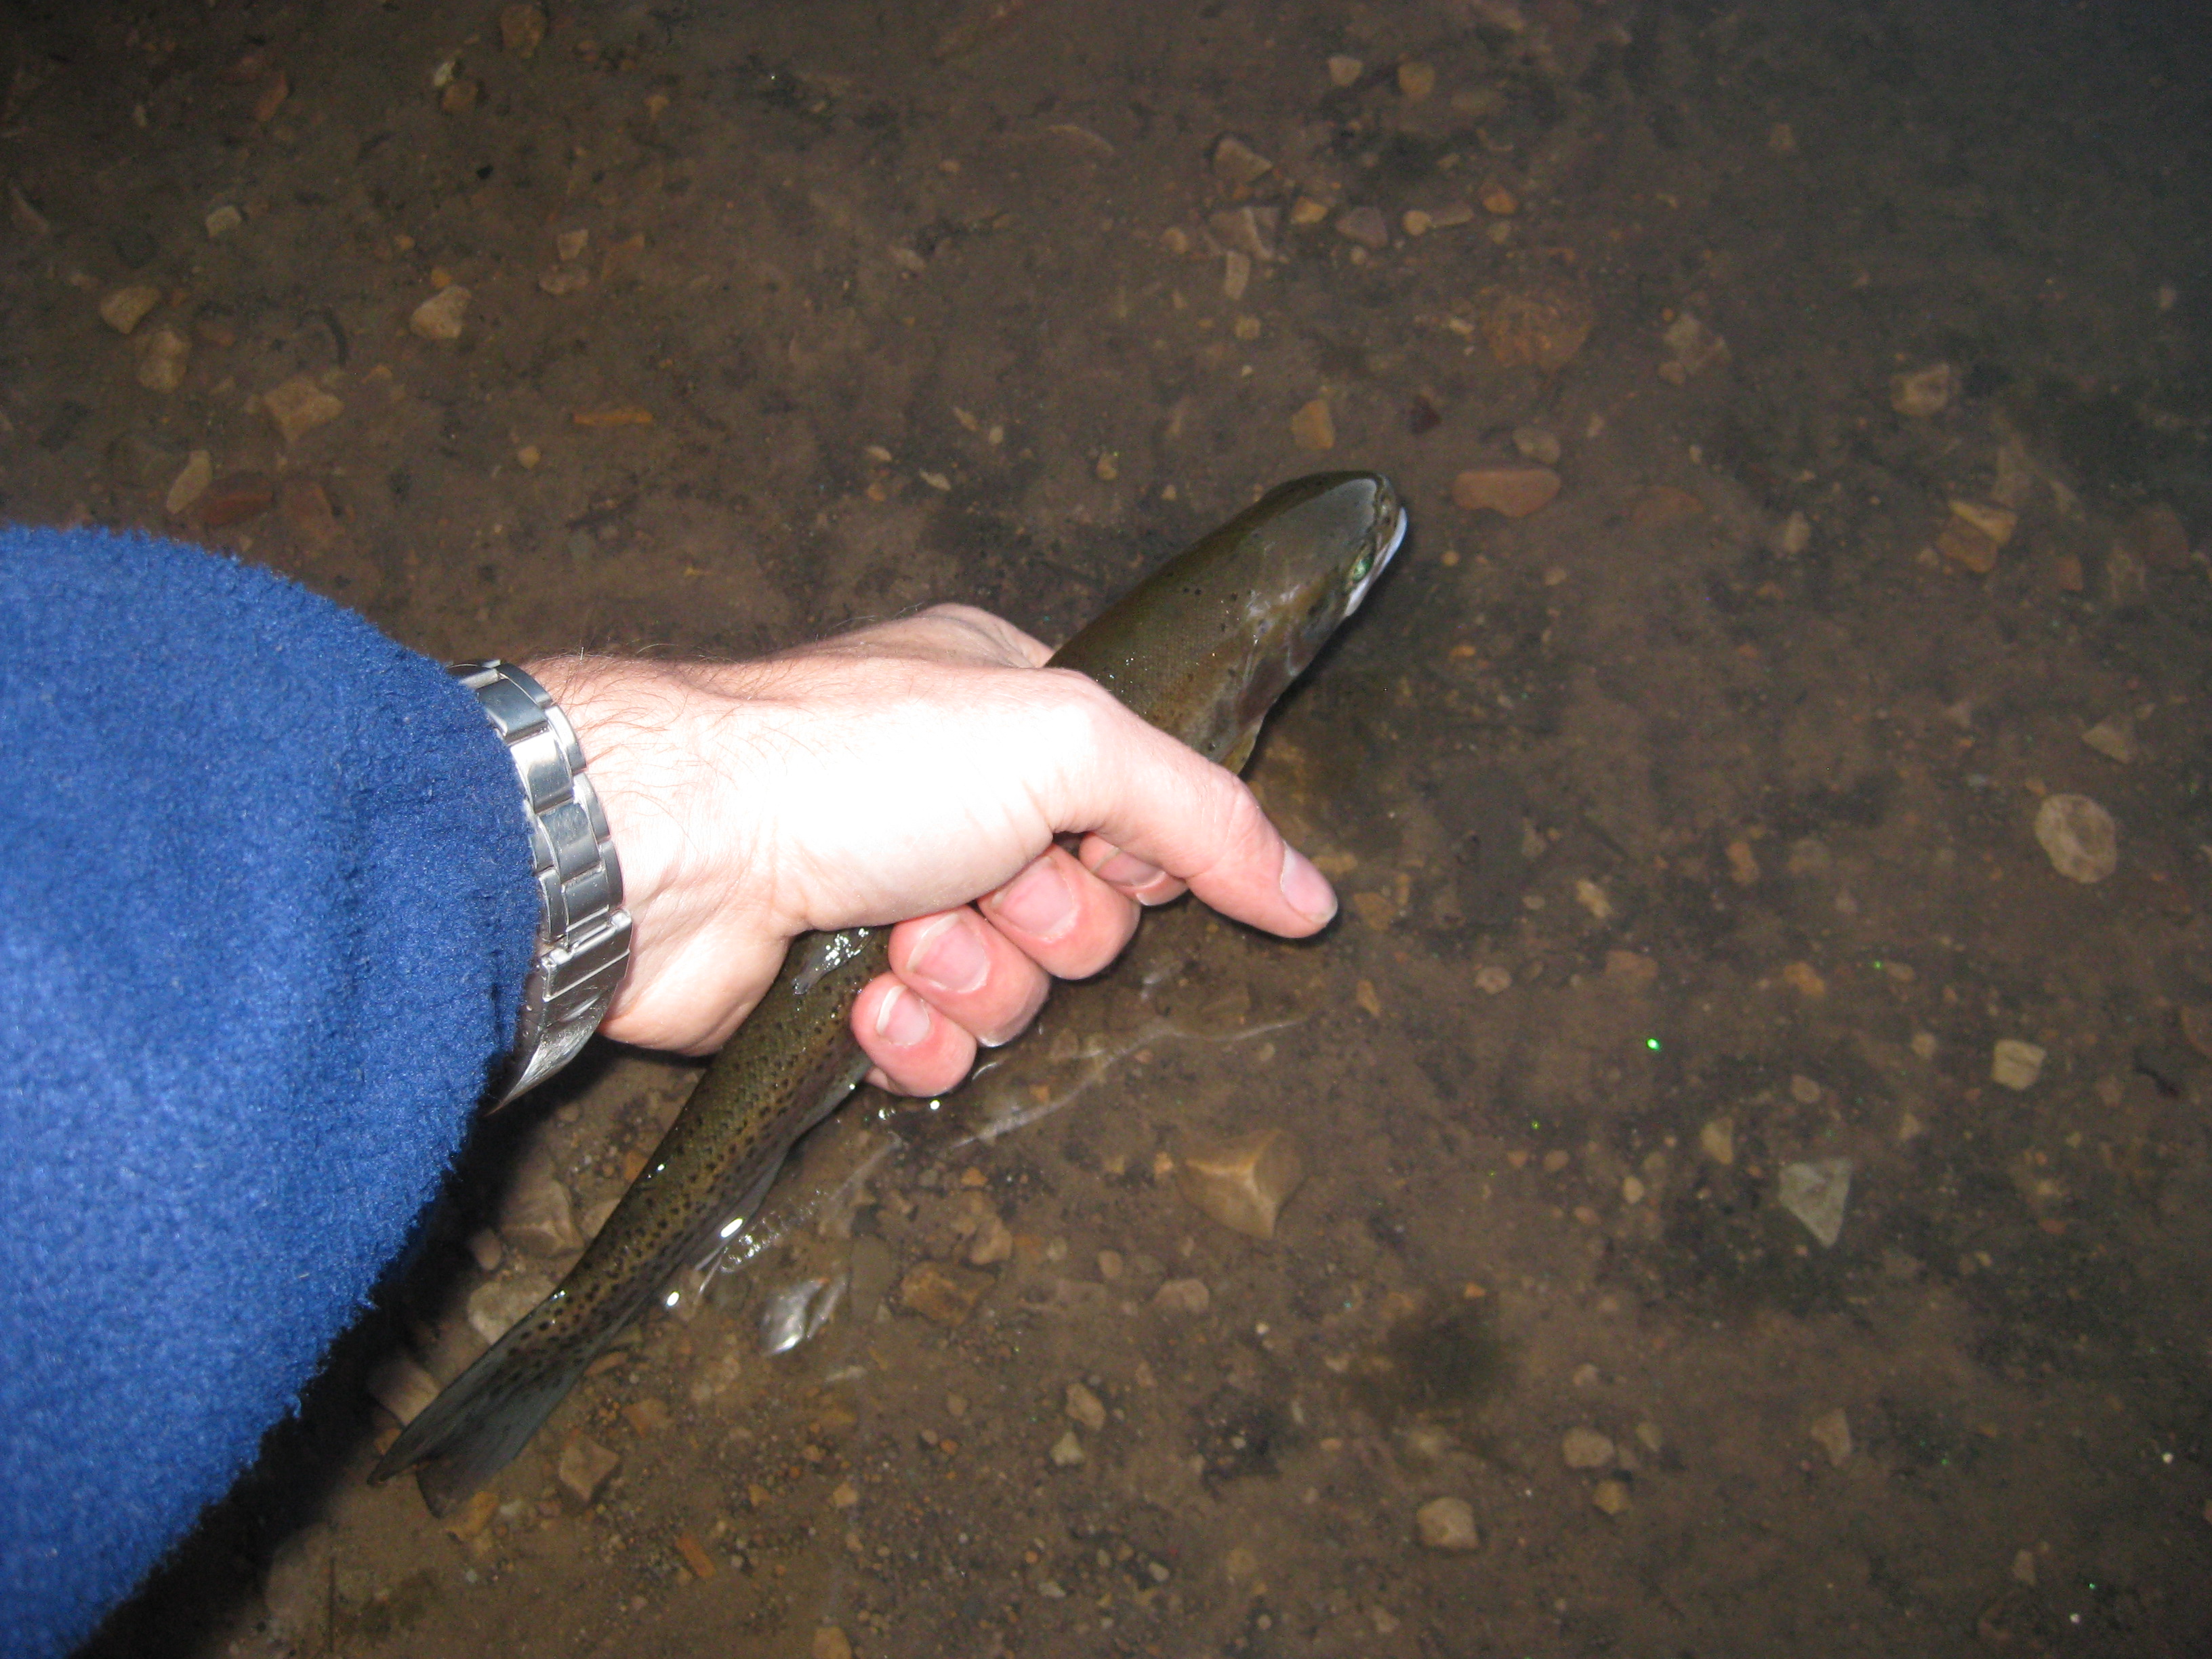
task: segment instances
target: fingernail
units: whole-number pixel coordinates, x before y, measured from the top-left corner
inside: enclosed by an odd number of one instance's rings
[[[1059,870],[1048,858],[1033,863],[988,902],[987,908],[994,917],[1003,919],[1023,932],[1048,943],[1057,939],[1072,927],[1078,918],[1075,901]]]
[[[1100,878],[1115,885],[1133,889],[1146,887],[1160,879],[1166,873],[1158,867],[1126,853],[1118,852],[1094,872]]]
[[[876,1032],[895,1046],[904,1048],[917,1045],[929,1035],[933,1023],[929,1009],[922,999],[904,987],[894,987],[880,1001],[876,1019]]]
[[[1279,884],[1283,897],[1300,914],[1318,925],[1327,923],[1336,913],[1338,905],[1332,886],[1316,866],[1294,848],[1286,847]]]
[[[988,951],[963,916],[957,915],[945,918],[924,939],[909,959],[908,973],[949,994],[966,994],[980,988],[988,974],[991,960]]]

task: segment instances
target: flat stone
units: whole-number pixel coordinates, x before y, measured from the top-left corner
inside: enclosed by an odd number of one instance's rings
[[[543,272],[537,282],[541,292],[556,297],[562,297],[587,289],[591,283],[589,273],[578,266],[557,266]]]
[[[2034,832],[2056,871],[2075,881],[2091,884],[2106,879],[2116,872],[2118,858],[2117,826],[2108,811],[2091,798],[2078,794],[2064,793],[2048,796],[2038,808]]]
[[[1499,466],[1463,470],[1454,477],[1450,491],[1455,504],[1469,511],[1491,510],[1513,519],[1529,516],[1555,499],[1562,484],[1559,473],[1540,466]]]
[[[281,383],[262,396],[263,405],[288,447],[307,434],[337,418],[343,411],[344,404],[303,374]]]
[[[831,1626],[820,1627],[814,1632],[811,1640],[810,1659],[854,1659],[851,1642],[841,1627]]]
[[[408,1353],[395,1350],[376,1364],[364,1379],[368,1394],[404,1427],[435,1399],[441,1389],[435,1378]]]
[[[581,1505],[591,1505],[607,1480],[621,1465],[620,1455],[585,1434],[573,1434],[562,1449],[556,1463],[556,1478],[562,1487]]]
[[[1836,1158],[1792,1164],[1779,1171],[1778,1201],[1825,1247],[1832,1248],[1837,1242],[1844,1217],[1855,1165],[1851,1158]]]
[[[1079,1465],[1086,1461],[1086,1455],[1077,1435],[1072,1430],[1063,1433],[1050,1449],[1048,1455],[1049,1461],[1055,1466],[1064,1468]]]
[[[1899,414],[1915,418],[1929,418],[1944,410],[1956,397],[1960,384],[1959,372],[1948,362],[1940,362],[1893,377],[1891,383],[1891,405]]]
[[[1339,54],[1331,56],[1327,61],[1326,67],[1331,84],[1338,88],[1348,88],[1359,81],[1365,72],[1365,64],[1362,59],[1355,56]]]
[[[466,1318],[471,1328],[487,1344],[496,1342],[505,1333],[543,1301],[554,1287],[550,1278],[526,1273],[508,1279],[488,1281],[470,1295],[466,1306]]]
[[[1699,1133],[1699,1147],[1705,1156],[1723,1166],[1733,1166],[1735,1152],[1733,1120],[1723,1115],[1708,1121],[1701,1128]]]
[[[1609,1468],[1616,1462],[1617,1447],[1610,1437],[1591,1428],[1582,1426],[1569,1430],[1562,1439],[1562,1454],[1567,1467],[1578,1469],[1594,1469]]]
[[[204,219],[204,229],[210,240],[219,240],[234,232],[242,225],[243,216],[239,209],[230,204],[222,204],[210,210]]]
[[[1247,187],[1273,170],[1273,164],[1242,139],[1234,136],[1224,136],[1217,142],[1211,156],[1212,165],[1216,177],[1231,188]]]
[[[180,517],[189,511],[211,484],[213,477],[211,459],[209,451],[198,450],[191,452],[185,466],[180,469],[169,485],[164,499],[165,510],[172,517]]]
[[[1340,234],[1361,246],[1375,251],[1387,248],[1390,240],[1388,224],[1381,211],[1372,205],[1362,205],[1347,210],[1336,219],[1335,228]]]
[[[498,15],[503,49],[527,58],[533,54],[545,36],[548,22],[547,15],[543,7],[535,3],[520,3],[505,6]]]
[[[1423,61],[1409,59],[1400,64],[1397,70],[1397,80],[1401,94],[1408,104],[1425,101],[1433,94],[1437,79],[1432,66]]]
[[[1327,399],[1316,398],[1302,405],[1291,418],[1291,431],[1293,441],[1300,448],[1315,453],[1325,452],[1334,447],[1334,434],[1332,415]]]
[[[1218,211],[1209,216],[1208,226],[1224,250],[1240,252],[1264,264],[1275,258],[1274,242],[1279,216],[1276,208],[1248,205]]]
[[[1654,485],[1638,495],[1628,510],[1628,522],[1631,528],[1639,532],[1651,532],[1702,517],[1707,510],[1702,500],[1692,493],[1672,485]]]
[[[118,288],[104,297],[98,308],[102,320],[121,335],[130,335],[146,315],[161,302],[161,288],[149,283]]]
[[[989,1276],[931,1261],[923,1261],[909,1271],[900,1284],[900,1298],[906,1306],[934,1322],[951,1328],[963,1322],[993,1281]]]
[[[1168,1280],[1162,1284],[1153,1299],[1153,1305],[1163,1311],[1194,1316],[1207,1313],[1211,1304],[1210,1291],[1203,1280],[1193,1278]]]
[[[2001,549],[2010,542],[2017,528],[2018,514],[2008,508],[1965,499],[1951,499],[1948,506],[1954,517],[1972,526]]]
[[[1471,1506],[1465,1500],[1455,1498],[1438,1498],[1423,1505],[1416,1511],[1416,1528],[1421,1543],[1426,1547],[1441,1551],[1462,1552],[1474,1550],[1480,1546],[1480,1536]]]
[[[1936,550],[1944,561],[1975,574],[1988,574],[1996,568],[2002,544],[1970,522],[1954,516],[1940,529],[1936,540]]]
[[[1182,1153],[1177,1176],[1178,1188],[1184,1199],[1207,1216],[1234,1231],[1262,1240],[1273,1239],[1279,1212],[1303,1180],[1304,1169],[1297,1142],[1285,1131],[1271,1128],[1252,1132],[1224,1142],[1194,1148]]]
[[[1677,386],[1729,358],[1730,352],[1726,340],[1692,313],[1684,312],[1662,331],[1662,343],[1667,355],[1658,368],[1661,377]]]
[[[1630,1507],[1631,1495],[1626,1481],[1617,1479],[1607,1479],[1598,1481],[1592,1490],[1591,1499],[1593,1505],[1608,1516],[1619,1516]]]
[[[195,501],[194,515],[204,528],[215,529],[252,520],[274,507],[276,496],[273,480],[264,474],[249,471],[229,474],[210,483]]]
[[[434,342],[449,343],[459,339],[464,331],[464,316],[471,298],[471,290],[461,284],[453,283],[416,307],[410,317],[410,330],[419,337]]]
[[[581,1249],[584,1241],[574,1222],[569,1193],[556,1177],[551,1152],[543,1146],[533,1146],[522,1157],[501,1208],[496,1225],[501,1237],[510,1248],[537,1255],[555,1255]]]
[[[278,490],[278,505],[288,530],[298,544],[311,551],[324,551],[341,539],[343,532],[326,492],[319,483],[309,479],[292,479],[283,483]]]

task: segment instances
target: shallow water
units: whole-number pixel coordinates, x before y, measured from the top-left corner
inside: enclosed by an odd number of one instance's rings
[[[1325,465],[1387,471],[1413,506],[1416,538],[1264,740],[1253,781],[1347,897],[1327,937],[1290,946],[1178,907],[967,1090],[933,1107],[863,1096],[817,1139],[771,1202],[757,1255],[638,1334],[561,1410],[464,1538],[362,1475],[391,1428],[362,1380],[395,1347],[456,1370],[479,1233],[535,1149],[582,1212],[615,1194],[689,1085],[690,1067],[608,1053],[486,1127],[407,1283],[343,1345],[301,1417],[92,1651],[191,1655],[777,1654],[995,1654],[2185,1653],[2212,1642],[2212,1479],[2203,1434],[2212,1230],[2212,938],[2203,641],[2212,619],[2205,26],[2191,8],[1674,3],[884,6],[560,8],[534,52],[503,47],[498,9],[248,6],[12,13],[0,26],[0,512],[179,530],[285,570],[440,656],[617,645],[748,653],[940,598],[988,605],[1049,639],[1273,481]],[[1267,1243],[1206,1218],[1173,1178],[1192,1145],[1267,1127],[1297,1138],[1307,1172]],[[2058,874],[2034,834],[2043,798],[2089,795],[2119,823],[2118,872],[2088,885]],[[1454,477],[1557,447],[1558,498],[1516,520],[1455,504]],[[1832,1248],[1782,1206],[1785,1168],[1844,1158],[1852,1175]],[[826,1325],[783,1355],[761,1352],[770,1301],[807,1280],[842,1287]],[[258,398],[303,374],[343,411],[285,445]],[[407,319],[446,282],[471,291],[458,342],[418,339]],[[1438,1498],[1468,1506],[1474,1549],[1425,1547],[1415,1516]],[[580,1437],[621,1459],[587,1505],[556,1474]],[[101,298],[139,281],[161,292],[128,340],[100,320]],[[1893,377],[1948,363],[1948,404],[1900,413]],[[175,392],[135,378],[161,328],[190,347]],[[172,520],[163,501],[196,450],[222,484]],[[914,1310],[916,1272],[973,1297],[957,1324]],[[1953,499],[2017,514],[2001,547],[1952,523]],[[2000,1039],[2045,1051],[2026,1088],[1992,1077]],[[507,1243],[495,1277],[566,1265]],[[1274,165],[1240,183],[1230,134]],[[1226,258],[1257,226],[1276,258]]]

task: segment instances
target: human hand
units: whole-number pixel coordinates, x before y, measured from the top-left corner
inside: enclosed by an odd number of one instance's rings
[[[802,931],[890,923],[892,972],[867,987],[853,1010],[854,1030],[880,1085],[918,1095],[944,1091],[967,1074],[979,1045],[1007,1042],[1036,1016],[1052,978],[1085,977],[1106,967],[1133,935],[1139,909],[1190,890],[1223,914],[1287,937],[1315,933],[1335,913],[1327,880],[1280,837],[1241,781],[1144,722],[1087,678],[1044,667],[1048,649],[1006,622],[966,606],[944,606],[757,662],[716,665],[576,656],[526,665],[574,723],[611,825],[634,924],[632,965],[600,1030],[620,1042],[701,1054],[720,1046],[772,982],[790,939]],[[1055,842],[1068,833],[1083,837],[1073,855]]]

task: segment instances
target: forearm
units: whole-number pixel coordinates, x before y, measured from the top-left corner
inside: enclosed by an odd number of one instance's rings
[[[36,1362],[0,1367],[0,1460],[9,1468],[0,1620],[9,1652],[66,1646],[245,1466],[399,1248],[457,1147],[489,1067],[509,1042],[536,921],[514,771],[468,693],[358,619],[270,576],[194,550],[138,539],[0,532],[0,732],[9,762],[0,829],[15,855],[0,868],[0,1344]]]

